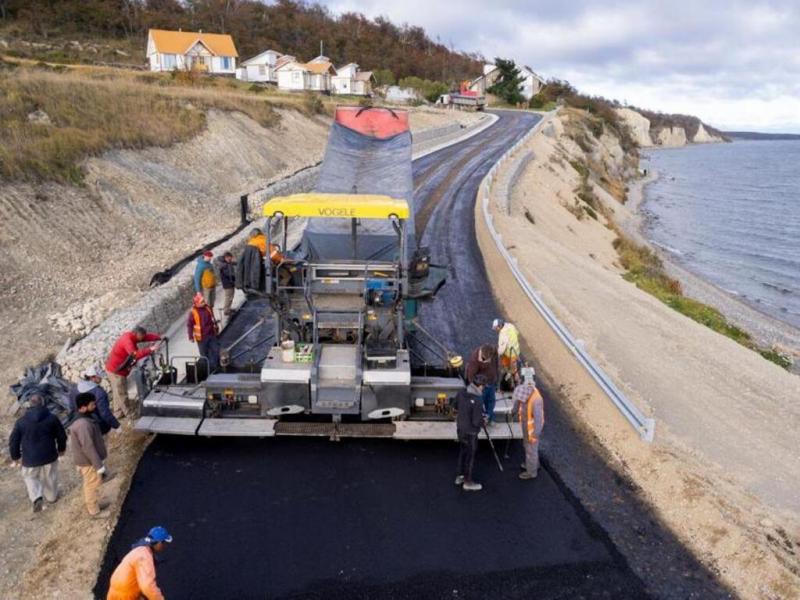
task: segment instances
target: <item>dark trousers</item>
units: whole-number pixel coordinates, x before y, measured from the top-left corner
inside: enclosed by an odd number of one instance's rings
[[[215,371],[219,366],[220,347],[219,340],[215,337],[209,337],[197,342],[198,350],[200,355],[207,358],[208,361],[209,373]]]
[[[482,399],[484,408],[484,412],[490,422],[494,422],[494,412],[496,401],[496,384],[489,384],[484,387],[482,394]]]
[[[474,463],[478,445],[478,438],[477,434],[469,434],[459,433],[459,453],[457,471],[457,475],[464,476],[465,481],[469,482],[473,481],[472,476]]]

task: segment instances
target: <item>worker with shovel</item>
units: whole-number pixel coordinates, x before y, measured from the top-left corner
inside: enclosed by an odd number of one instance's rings
[[[456,399],[457,413],[457,432],[459,443],[459,455],[455,485],[463,485],[462,489],[466,491],[478,491],[482,490],[482,485],[473,480],[473,468],[478,445],[478,434],[485,425],[482,396],[484,387],[487,383],[486,376],[477,373],[465,390],[460,391]]]
[[[162,552],[173,539],[164,527],[156,526],[151,529],[145,537],[136,542],[114,571],[111,577],[107,600],[138,600],[143,597],[152,600],[163,600],[164,596],[157,584],[155,565],[155,554]]]
[[[513,394],[514,406],[513,411],[517,412],[522,431],[522,438],[525,455],[525,461],[522,465],[523,470],[518,477],[523,480],[534,479],[538,473],[539,464],[538,445],[544,422],[543,398],[536,386],[534,378],[535,374],[533,367],[527,366],[521,369],[522,383],[516,387]]]

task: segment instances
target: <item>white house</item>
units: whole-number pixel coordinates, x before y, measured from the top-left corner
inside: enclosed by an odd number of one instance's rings
[[[331,80],[336,71],[331,63],[322,61],[303,63],[291,60],[276,67],[277,81],[279,89],[291,91],[312,91],[329,92],[331,88]]]
[[[282,54],[274,50],[266,50],[258,55],[240,63],[240,67],[236,69],[236,78],[243,81],[266,83],[277,83],[277,75],[276,70],[279,65],[294,59],[294,57]]]
[[[523,79],[520,85],[520,90],[523,97],[527,100],[529,100],[540,91],[546,83],[544,79],[533,71],[530,67],[522,65],[516,65]],[[483,75],[471,81],[469,87],[470,90],[485,94],[487,89],[491,87],[496,82],[500,75],[500,71],[494,64],[485,64],[483,71]]]
[[[336,69],[336,73],[332,78],[331,91],[335,94],[342,94],[368,96],[372,94],[372,85],[375,80],[371,71],[360,71],[359,66],[355,63],[350,63]]]
[[[236,61],[238,54],[231,36],[226,34],[212,34],[200,32],[173,31],[150,29],[148,34],[147,55],[151,71],[196,70],[217,74],[234,74],[236,70]]]

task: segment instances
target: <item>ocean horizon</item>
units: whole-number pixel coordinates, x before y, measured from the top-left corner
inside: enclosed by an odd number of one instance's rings
[[[645,221],[644,233],[651,242],[669,254],[675,262],[762,312],[800,329],[800,170],[800,140],[738,140],[728,144],[693,145],[681,148],[645,151],[641,166],[658,174],[657,179],[646,186],[641,210]]]

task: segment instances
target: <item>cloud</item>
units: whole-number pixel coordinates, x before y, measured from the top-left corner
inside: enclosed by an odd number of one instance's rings
[[[696,114],[714,126],[738,129],[753,127],[772,130],[800,131],[800,16],[800,5],[794,0],[751,2],[739,0],[686,0],[639,2],[592,1],[546,2],[463,0],[457,4],[424,0],[383,1],[371,0],[331,0],[322,2],[336,13],[355,11],[372,17],[384,15],[396,22],[423,26],[431,36],[464,51],[478,51],[488,58],[509,57],[532,67],[546,77],[566,78],[580,89],[656,110]]]

